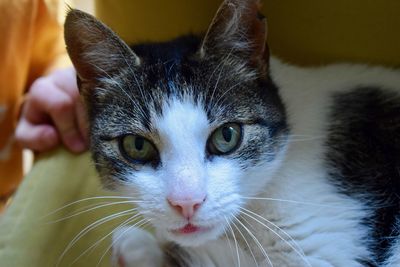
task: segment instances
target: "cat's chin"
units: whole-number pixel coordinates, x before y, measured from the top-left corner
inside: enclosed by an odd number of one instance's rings
[[[199,226],[187,225],[187,226],[177,229],[164,230],[164,234],[167,239],[176,243],[183,246],[190,247],[195,247],[203,245],[209,241],[217,239],[223,232],[224,228],[220,226],[214,225],[216,226],[211,226],[203,227]]]

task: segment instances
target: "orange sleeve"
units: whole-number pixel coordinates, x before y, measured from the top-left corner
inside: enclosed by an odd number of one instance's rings
[[[21,149],[14,141],[14,132],[18,117],[19,109],[24,93],[35,79],[42,75],[52,67],[58,57],[62,57],[65,51],[62,39],[61,26],[58,21],[57,15],[59,8],[59,0],[32,0],[28,1],[16,0],[0,0],[0,31],[2,35],[0,46],[0,57],[2,64],[0,68],[0,199],[15,190],[22,177],[22,154]]]

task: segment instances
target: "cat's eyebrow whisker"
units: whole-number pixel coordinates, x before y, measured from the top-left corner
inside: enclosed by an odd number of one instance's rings
[[[147,224],[151,222],[151,219],[143,219],[133,225],[129,226],[128,227],[128,228],[118,235],[118,237],[113,241],[111,243],[106,249],[106,250],[102,255],[97,264],[96,267],[100,266],[100,265],[107,253],[117,242],[124,234],[133,228],[138,227],[136,228],[141,228],[145,226]],[[122,226],[121,225],[119,226],[110,233],[114,233],[116,230],[121,228],[125,226],[126,224]]]
[[[257,267],[259,267],[259,266],[256,259],[254,254],[247,240],[242,232],[234,222],[233,221],[231,222],[232,224],[236,229],[242,237],[246,244],[255,263]]]
[[[224,69],[224,67],[221,67],[222,64],[229,59],[234,49],[232,48],[226,55],[218,64],[215,68],[210,76],[208,81],[206,87],[207,88],[206,95],[208,95],[210,87],[209,88],[209,83],[215,72],[219,69],[219,72],[218,77],[213,89],[209,102],[211,104],[216,90],[220,80],[222,72]],[[215,107],[215,105],[211,106],[209,105],[207,109],[207,112],[211,111],[209,110]]]
[[[141,200],[136,200],[132,197],[124,196],[97,196],[95,197],[90,197],[78,200],[67,204],[57,209],[42,217],[42,219],[43,219],[52,215],[62,210],[71,206],[85,201],[96,200],[118,199],[131,199],[129,200],[140,202],[138,201],[145,202]]]
[[[272,262],[267,253],[259,241],[255,236],[240,220],[235,217],[234,218],[247,232],[255,242],[256,244],[259,248],[261,252],[270,265],[272,267],[274,267],[273,266]]]
[[[106,75],[110,81],[111,81],[118,86],[118,87],[128,98],[131,102],[141,113],[144,117],[146,117],[143,108],[139,105],[133,100],[131,95],[128,94],[124,88],[123,89],[119,82],[116,81],[115,78],[111,77],[107,72],[98,66],[94,65],[94,64],[89,62],[92,66]],[[141,87],[140,87],[135,75],[133,71],[133,73],[134,77],[139,87],[141,93],[143,98],[143,95]]]
[[[227,220],[227,225],[230,230],[230,231],[232,234],[234,241],[236,249],[237,258],[237,262],[236,266],[239,267],[241,266],[239,250],[238,243],[234,232],[231,226],[230,227],[230,223],[225,217],[225,220]]]
[[[56,267],[58,267],[64,257],[70,250],[78,241],[81,238],[89,232],[100,225],[101,225],[114,219],[124,216],[132,214],[132,213],[136,215],[139,214],[134,210],[125,210],[105,217],[98,220],[94,222],[87,226],[76,235],[69,243],[60,256],[56,264]]]
[[[212,101],[214,97],[214,95],[218,86],[220,79],[222,75],[222,73],[224,69],[225,68],[220,68],[220,70],[218,74],[217,80],[215,84],[210,98],[209,103],[212,103]],[[212,108],[210,109],[213,109],[215,105],[214,105],[210,107]]]
[[[288,233],[272,222],[261,216],[245,208],[241,208],[241,213],[252,219],[260,224],[265,227],[277,236],[294,250],[307,265],[307,266],[311,267],[311,265],[305,257],[305,254],[301,247],[298,244]],[[289,240],[289,241],[285,239],[276,231],[269,226],[262,222],[256,218],[253,216],[255,216],[274,226],[275,227],[285,235]],[[294,243],[296,245],[295,246],[289,242],[290,241]]]
[[[224,96],[235,88],[243,83],[243,81],[240,81],[229,88],[219,97],[213,106],[213,108],[218,105],[220,100],[223,99]]]
[[[133,75],[136,83],[139,88],[142,98],[144,99],[143,87],[139,83],[137,78],[136,73],[133,69],[131,64],[129,63],[124,54],[120,53],[120,54],[124,60],[127,65],[128,65],[129,69]]]
[[[76,212],[72,214],[62,218],[45,223],[47,226],[47,224],[51,224],[63,221],[77,216],[91,211],[105,207],[122,204],[135,203],[139,203],[136,201],[121,201],[119,202],[110,202],[87,209],[82,211]],[[137,210],[135,209],[130,209],[133,210]]]

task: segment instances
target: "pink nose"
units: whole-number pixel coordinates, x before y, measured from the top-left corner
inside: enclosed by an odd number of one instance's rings
[[[205,197],[194,199],[186,199],[182,200],[178,199],[175,199],[171,197],[168,197],[167,200],[170,206],[185,218],[189,220],[193,217],[195,213],[205,201],[206,197],[204,196]]]

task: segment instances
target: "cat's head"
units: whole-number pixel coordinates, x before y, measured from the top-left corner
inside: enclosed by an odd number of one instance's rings
[[[277,167],[284,152],[288,132],[284,109],[277,90],[269,76],[269,56],[266,41],[266,27],[264,18],[260,15],[258,1],[227,0],[222,4],[204,38],[185,37],[166,43],[135,46],[131,49],[111,30],[92,16],[73,9],[68,14],[65,27],[65,37],[69,54],[76,69],[80,91],[86,103],[90,125],[91,148],[96,166],[105,186],[141,200],[137,207],[166,238],[184,245],[197,245],[219,236],[240,211],[240,207],[246,203],[246,197],[252,196],[263,190]]]

